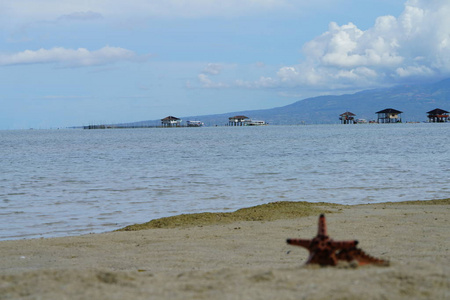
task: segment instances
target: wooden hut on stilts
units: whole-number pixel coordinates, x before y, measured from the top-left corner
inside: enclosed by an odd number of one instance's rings
[[[356,115],[348,111],[340,115],[341,124],[355,124],[355,117]]]
[[[378,116],[377,122],[380,123],[400,123],[402,122],[401,115],[402,112],[395,109],[389,108],[377,112],[375,113],[379,115]]]
[[[180,127],[181,125],[181,119],[178,118],[173,116],[168,116],[168,117],[161,119],[161,126],[164,127]]]
[[[427,111],[428,117],[428,119],[430,123],[439,123],[448,122],[449,120],[449,112],[445,110],[437,108],[433,110],[428,112]]]
[[[230,117],[229,118],[228,126],[244,126],[250,119],[246,116],[238,115],[240,116],[236,116]]]

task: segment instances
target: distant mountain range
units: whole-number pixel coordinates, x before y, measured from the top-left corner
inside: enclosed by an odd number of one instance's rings
[[[274,125],[317,124],[330,124],[339,123],[339,115],[347,111],[354,113],[357,119],[376,120],[376,112],[388,108],[393,108],[403,112],[402,116],[403,122],[419,122],[428,120],[426,112],[439,108],[450,111],[450,78],[438,82],[426,84],[402,85],[389,88],[367,90],[351,94],[335,96],[322,96],[304,99],[286,106],[260,110],[237,111],[222,114],[178,117],[184,121],[191,120],[200,120],[207,126],[223,125],[227,124],[229,116],[244,115],[254,120],[262,120]],[[160,120],[149,120],[124,124],[128,126],[151,126],[160,125]]]

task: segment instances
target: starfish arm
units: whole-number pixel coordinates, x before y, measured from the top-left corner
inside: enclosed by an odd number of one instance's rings
[[[327,236],[327,229],[325,216],[326,215],[322,214],[319,216],[318,227],[318,232],[317,236]]]
[[[294,245],[303,247],[308,249],[309,251],[310,246],[312,241],[309,239],[287,239],[287,243],[291,245]]]
[[[339,252],[337,256],[338,260],[353,261],[353,260],[357,261],[359,266],[360,265],[373,264],[386,266],[389,265],[389,261],[384,260],[373,257],[369,255],[362,250],[358,248],[354,247],[356,248],[348,249],[344,249]]]

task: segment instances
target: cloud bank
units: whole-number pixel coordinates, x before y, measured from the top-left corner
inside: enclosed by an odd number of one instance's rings
[[[94,20],[101,19],[104,17],[99,13],[98,13],[91,11],[84,11],[82,12],[75,12],[63,15],[58,18],[58,20],[77,21],[89,21]]]
[[[450,2],[446,0],[416,0],[406,2],[404,12],[397,18],[390,16],[384,16],[377,18],[374,27],[362,32],[356,25],[350,23],[340,26],[335,23],[330,23],[328,31],[304,45],[303,50],[307,59],[299,65],[282,67],[278,72],[275,80],[279,83],[287,86],[298,85],[310,85],[318,87],[334,86],[336,88],[342,88],[354,86],[367,87],[423,79],[450,76],[450,9]]]
[[[305,44],[302,49],[306,59],[299,64],[281,67],[274,76],[264,77],[252,82],[240,80],[235,81],[233,86],[247,88],[273,88],[278,87],[329,90],[363,89],[415,81],[434,80],[450,76],[450,17],[450,0],[410,0],[405,3],[405,9],[399,17],[389,16],[382,16],[376,19],[374,26],[365,31],[358,28],[355,24],[351,23],[340,26],[334,22],[330,23],[327,31]],[[208,81],[205,87],[214,86],[213,82]]]
[[[80,67],[111,64],[122,61],[141,61],[146,58],[139,56],[134,52],[123,48],[106,46],[98,50],[93,51],[83,48],[73,49],[69,49],[58,47],[50,49],[28,50],[21,52],[10,54],[0,54],[0,66],[28,64],[40,64],[53,63],[65,67]]]

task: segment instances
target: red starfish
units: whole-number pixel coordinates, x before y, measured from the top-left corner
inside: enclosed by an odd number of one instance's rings
[[[338,260],[353,261],[357,261],[359,265],[362,265],[370,263],[381,264],[387,264],[387,262],[379,259],[374,258],[366,254],[361,249],[355,248],[358,243],[358,240],[346,241],[335,241],[329,238],[327,234],[326,222],[324,214],[321,214],[319,218],[318,235],[312,239],[287,239],[288,244],[300,246],[308,249],[310,254],[306,264],[332,265],[333,266],[337,265]],[[335,252],[339,250],[339,254]]]

